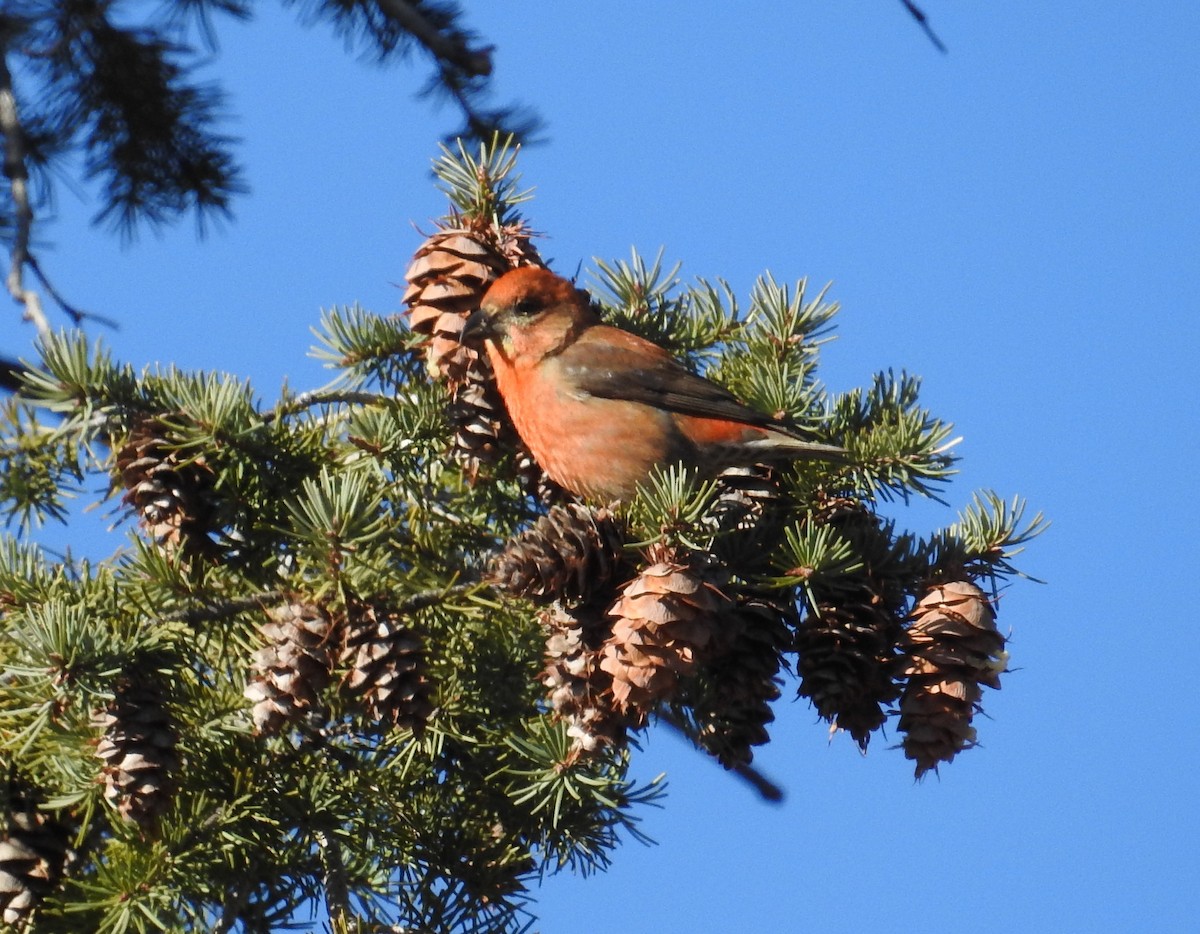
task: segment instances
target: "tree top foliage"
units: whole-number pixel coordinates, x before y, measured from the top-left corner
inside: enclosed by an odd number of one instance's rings
[[[883,371],[849,392],[833,393],[819,379],[821,352],[839,311],[826,292],[764,274],[743,304],[721,279],[682,282],[673,266],[638,255],[596,263],[593,297],[600,316],[658,341],[744,399],[850,451],[847,463],[736,469],[705,479],[666,464],[631,502],[603,509],[575,501],[546,481],[497,406],[485,358],[455,336],[487,284],[508,267],[540,263],[511,140],[446,147],[434,166],[450,207],[410,264],[405,316],[377,316],[353,305],[326,312],[314,352],[334,374],[329,386],[264,402],[248,383],[223,374],[133,367],[77,332],[49,335],[0,424],[0,507],[17,533],[0,538],[0,909],[6,923],[39,931],[275,931],[314,915],[326,931],[515,931],[528,927],[532,890],[546,872],[603,870],[665,786],[631,782],[628,765],[644,730],[668,727],[770,798],[781,792],[753,766],[783,693],[796,692],[863,750],[891,719],[919,775],[938,768],[975,744],[975,713],[1007,668],[992,595],[1045,522],[1016,499],[979,491],[949,527],[920,535],[898,525],[908,499],[947,494],[956,459],[952,427],[922,405],[916,377]],[[40,522],[71,519],[70,501],[100,487],[119,503],[125,537],[110,557],[96,562],[49,554],[31,541]]]

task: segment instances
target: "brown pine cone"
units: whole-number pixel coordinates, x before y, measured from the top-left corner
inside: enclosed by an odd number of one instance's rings
[[[956,581],[931,588],[910,613],[911,624],[905,635],[908,682],[900,702],[899,730],[905,734],[902,744],[907,758],[914,760],[918,779],[941,763],[952,761],[957,753],[976,744],[976,734],[972,721],[982,696],[981,684],[997,690],[1008,659],[1004,637],[997,631],[993,609],[983,591],[968,581]]]

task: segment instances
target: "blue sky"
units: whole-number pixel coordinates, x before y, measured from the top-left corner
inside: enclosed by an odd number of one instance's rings
[[[779,931],[1193,931],[1200,916],[1193,611],[1200,517],[1189,476],[1200,452],[1194,360],[1200,348],[1196,293],[1200,288],[1200,9],[1194,3],[923,3],[951,53],[938,55],[895,1],[814,4],[554,3],[472,4],[468,19],[496,48],[497,98],[522,98],[545,118],[547,142],[523,154],[524,178],[538,189],[528,213],[560,272],[637,249],[683,261],[684,276],[726,277],[744,297],[759,272],[825,284],[844,308],[822,374],[833,390],[848,389],[888,366],[923,374],[925,404],[959,427],[963,465],[947,499],[961,507],[977,486],[1024,495],[1055,522],[1020,564],[1047,585],[1019,581],[1003,593],[999,623],[1012,632],[1013,668],[979,726],[982,745],[919,785],[902,755],[880,741],[862,758],[845,736],[831,742],[804,702],[781,702],[771,744],[755,760],[789,795],[773,807],[668,735],[651,735],[635,769],[643,777],[669,772],[667,808],[642,815],[658,847],[624,846],[607,875],[546,881],[538,909],[544,934],[589,930],[676,932]],[[71,299],[123,323],[107,340],[134,365],[161,361],[249,376],[269,400],[285,377],[298,389],[322,384],[326,374],[306,355],[320,308],[356,302],[384,314],[397,310],[405,262],[444,204],[427,175],[436,140],[456,117],[412,96],[424,75],[403,67],[380,71],[353,59],[323,28],[301,29],[289,12],[266,8],[253,25],[224,28],[219,62],[252,192],[237,205],[235,222],[202,241],[188,224],[124,247],[86,225],[95,204],[61,191],[42,262]],[[953,519],[953,511],[927,505],[899,513],[918,532]],[[15,313],[0,320],[0,347],[28,345]]]

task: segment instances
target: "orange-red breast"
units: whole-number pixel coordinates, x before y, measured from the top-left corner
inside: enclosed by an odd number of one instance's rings
[[[770,462],[810,457],[844,460],[842,448],[806,441],[775,419],[745,406],[722,387],[687,370],[664,349],[632,333],[599,323],[585,292],[544,268],[523,267],[507,272],[493,283],[463,331],[463,339],[484,339],[499,390],[517,432],[547,475],[564,488],[594,502],[627,501],[655,466],[681,462],[710,476],[731,465]]]

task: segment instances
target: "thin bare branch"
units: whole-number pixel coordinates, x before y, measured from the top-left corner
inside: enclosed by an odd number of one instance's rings
[[[304,392],[289,400],[282,402],[262,416],[264,421],[269,423],[282,417],[294,414],[306,408],[322,405],[341,404],[380,405],[390,402],[390,397],[377,394],[357,391],[315,390]]]
[[[247,596],[218,602],[210,602],[171,613],[160,618],[165,622],[181,622],[191,625],[225,619],[255,608],[263,607],[283,599],[283,591],[274,590],[261,592]]]
[[[119,324],[114,319],[92,312],[85,311],[70,303],[61,295],[42,269],[40,263],[35,255],[28,253],[26,263],[35,274],[48,294],[71,319],[77,325],[82,325],[87,319],[114,330],[119,330]]]
[[[69,303],[54,286],[42,269],[30,246],[35,215],[30,201],[27,159],[27,140],[21,123],[6,52],[0,34],[0,134],[4,139],[3,171],[9,182],[9,191],[13,206],[15,228],[6,285],[14,300],[24,307],[24,318],[32,322],[41,336],[49,336],[51,329],[38,293],[26,287],[25,278],[26,266],[32,271],[50,296],[77,325],[89,319],[115,329],[118,325],[111,319],[84,311]]]
[[[782,802],[785,794],[781,788],[749,764],[740,764],[732,767],[731,771],[748,784],[765,800],[774,803]],[[656,712],[658,720],[675,730],[694,745],[698,745],[695,737],[684,720],[668,707],[660,706]]]
[[[50,336],[51,328],[42,308],[40,298],[36,292],[25,287],[24,270],[30,259],[29,249],[34,216],[29,195],[26,137],[20,120],[5,48],[0,33],[0,133],[4,138],[3,174],[7,177],[14,210],[15,229],[6,284],[13,299],[24,307],[24,318],[33,323],[42,337]]]
[[[901,2],[912,16],[917,22],[930,40],[938,50],[944,54],[948,54],[948,49],[933,30],[928,21],[926,14],[911,0],[901,0]]]
[[[350,894],[346,871],[339,845],[324,829],[317,829],[312,834],[319,848],[324,874],[324,892],[331,932],[338,934],[349,931],[352,914],[350,907]]]

